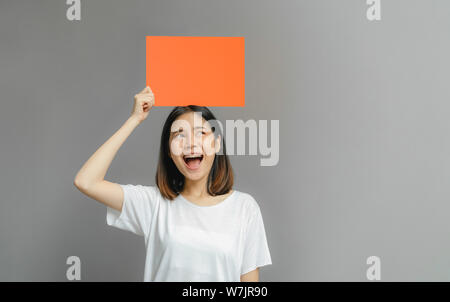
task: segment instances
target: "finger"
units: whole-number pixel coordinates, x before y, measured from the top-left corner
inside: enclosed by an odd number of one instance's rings
[[[152,92],[150,91],[152,90],[148,91],[147,92],[147,87],[146,89],[135,95],[135,97],[144,98],[153,98],[154,96]]]
[[[140,92],[138,93],[140,94],[147,93],[148,91],[149,86],[147,86]]]
[[[152,96],[146,95],[147,96],[142,96],[141,101],[144,102],[152,102],[150,101],[154,98]]]
[[[151,88],[148,86],[147,85],[141,93],[147,94],[151,94],[152,92]]]
[[[140,95],[136,95],[136,97],[135,97],[137,101],[144,102],[149,101],[154,98],[153,95],[149,94],[138,94]]]

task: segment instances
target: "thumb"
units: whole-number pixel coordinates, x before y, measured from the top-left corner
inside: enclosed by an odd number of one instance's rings
[[[147,86],[138,94],[141,94],[148,93],[149,89],[149,86]]]

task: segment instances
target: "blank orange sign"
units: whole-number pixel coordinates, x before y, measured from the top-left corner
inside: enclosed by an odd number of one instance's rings
[[[174,36],[146,36],[146,84],[151,87],[155,97],[155,106],[183,106],[187,105],[245,107],[245,44],[244,37],[196,37]]]

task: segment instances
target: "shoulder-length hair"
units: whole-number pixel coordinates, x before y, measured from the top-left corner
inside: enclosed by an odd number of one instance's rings
[[[162,196],[167,199],[172,200],[179,195],[183,189],[185,181],[185,177],[178,169],[170,156],[170,148],[169,143],[172,123],[181,115],[188,112],[199,112],[206,121],[216,120],[215,116],[207,107],[194,105],[178,106],[173,109],[168,116],[163,127],[161,138],[159,158],[156,175],[156,183]],[[213,196],[226,194],[232,189],[233,183],[233,172],[232,167],[226,152],[225,140],[222,134],[221,127],[212,126],[215,142],[217,142],[217,138],[220,134],[221,142],[220,147],[222,148],[221,152],[216,153],[208,178],[207,185],[207,192]]]

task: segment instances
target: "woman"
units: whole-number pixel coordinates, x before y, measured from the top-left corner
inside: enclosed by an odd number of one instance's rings
[[[211,122],[216,119],[207,107],[193,106],[175,107],[169,115],[163,128],[158,166],[156,176],[156,186],[149,186],[126,184],[117,184],[103,179],[117,151],[135,128],[146,119],[154,103],[154,96],[149,86],[135,96],[132,114],[122,127],[97,150],[82,167],[75,178],[74,184],[83,193],[107,206],[107,224],[145,237],[146,249],[146,257],[144,281],[259,281],[259,267],[272,263],[260,209],[254,198],[249,194],[232,189],[233,183],[233,174],[230,162],[226,154],[225,143],[219,127],[214,127]]]

